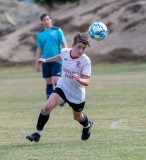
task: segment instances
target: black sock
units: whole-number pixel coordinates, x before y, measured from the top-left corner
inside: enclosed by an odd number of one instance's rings
[[[50,98],[48,97],[52,94],[53,90],[53,84],[47,84],[46,87],[46,94],[48,100]]]
[[[42,109],[38,118],[37,127],[36,125],[37,130],[43,130],[44,126],[47,122],[49,118],[49,115],[51,114],[45,114],[43,111]]]
[[[88,118],[84,113],[84,119],[83,117],[82,121],[79,122],[82,126],[86,128],[87,126],[88,128],[89,123]]]

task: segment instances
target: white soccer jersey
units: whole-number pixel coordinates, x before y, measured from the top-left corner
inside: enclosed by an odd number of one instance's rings
[[[58,87],[62,89],[65,95],[68,100],[69,101],[73,103],[79,104],[85,101],[85,89],[83,85],[78,82],[75,78],[73,78],[72,74],[77,72],[82,79],[82,75],[91,76],[91,63],[89,58],[87,55],[83,54],[81,57],[74,59],[71,57],[71,53],[72,49],[67,48],[63,48],[60,55],[63,63],[62,66],[62,78],[58,80],[57,87]]]

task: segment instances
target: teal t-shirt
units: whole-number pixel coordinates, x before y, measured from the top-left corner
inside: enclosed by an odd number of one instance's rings
[[[61,44],[65,42],[66,42],[66,40],[62,30],[60,30],[62,29],[54,26],[53,26],[47,30],[43,30],[39,32],[38,31],[37,38],[37,47],[40,47],[42,50],[42,55],[41,57],[45,59],[50,58],[57,55],[61,53]]]

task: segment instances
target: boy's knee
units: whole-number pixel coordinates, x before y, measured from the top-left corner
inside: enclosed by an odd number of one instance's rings
[[[43,108],[43,112],[47,114],[48,113],[50,113],[52,109],[51,108],[50,106],[46,106]]]
[[[74,116],[74,120],[78,121],[79,123],[82,119],[82,116]]]

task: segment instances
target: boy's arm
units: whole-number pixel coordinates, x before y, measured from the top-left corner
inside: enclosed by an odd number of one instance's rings
[[[88,86],[90,83],[90,77],[85,75],[82,75],[81,79],[80,76],[76,73],[72,75],[74,76],[73,77],[81,84],[85,86]]]
[[[40,63],[38,63],[38,59],[40,58],[42,53],[42,49],[38,47],[36,51],[35,65],[36,71],[39,72],[40,72]]]
[[[57,61],[61,61],[62,60],[60,55],[61,54],[57,55],[51,58],[46,59],[40,58],[39,57],[38,62],[43,62],[44,63]]]

